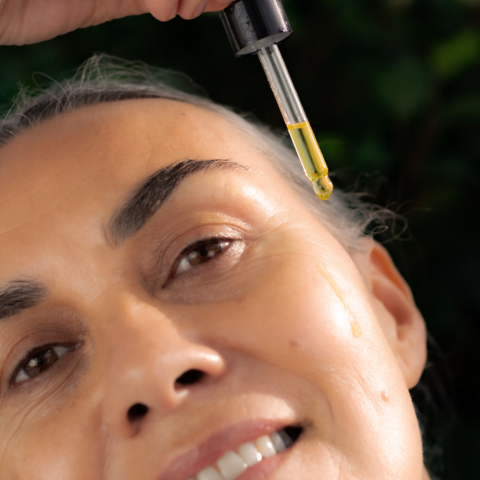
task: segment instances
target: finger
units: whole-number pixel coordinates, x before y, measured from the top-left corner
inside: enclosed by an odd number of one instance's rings
[[[218,11],[225,9],[228,5],[232,3],[234,0],[210,0],[205,10],[205,12],[209,12]]]
[[[143,0],[149,12],[157,19],[161,21],[169,21],[177,15],[179,6],[180,0]]]
[[[234,0],[180,0],[178,11],[178,15],[185,19],[192,19],[197,17],[204,12],[218,11],[223,9]]]
[[[209,0],[180,0],[179,8],[178,11],[178,15],[185,19],[192,19],[198,17],[205,9]]]

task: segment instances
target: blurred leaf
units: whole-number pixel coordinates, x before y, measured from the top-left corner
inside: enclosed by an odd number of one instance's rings
[[[474,8],[480,6],[480,0],[456,0],[458,1],[462,4],[468,7]]]
[[[410,6],[415,1],[413,0],[386,0],[386,4],[390,7],[395,8],[402,8]]]
[[[346,157],[347,145],[345,139],[335,136],[326,136],[324,135],[320,137],[317,137],[319,141],[319,145],[321,149],[327,163],[331,162],[336,163],[340,162]]]
[[[391,157],[386,149],[377,135],[370,135],[363,139],[357,146],[355,150],[354,157],[357,162],[359,169],[368,171],[385,170],[390,164]]]
[[[463,30],[447,40],[434,47],[430,59],[433,70],[438,76],[447,79],[451,79],[459,75],[466,69],[480,60],[480,36],[478,32],[471,30]]]
[[[444,118],[447,122],[452,122],[465,120],[469,120],[475,118],[480,118],[480,95],[466,95],[455,98],[445,109]]]
[[[426,182],[423,200],[428,205],[433,208],[444,209],[453,207],[454,205],[461,204],[470,186],[474,188],[476,183],[477,175],[475,167],[468,159],[456,154],[452,154],[436,158],[432,168],[430,170],[429,177]]]
[[[423,107],[428,97],[429,87],[429,80],[420,63],[415,58],[407,58],[394,64],[380,75],[378,83],[378,94],[385,108],[396,117],[404,119],[411,117]]]
[[[440,181],[438,183],[445,182],[446,180],[464,185],[472,182],[476,182],[476,172],[473,164],[469,163],[467,158],[462,157],[458,155],[452,155],[441,158],[437,158],[435,162],[435,169],[432,176]]]

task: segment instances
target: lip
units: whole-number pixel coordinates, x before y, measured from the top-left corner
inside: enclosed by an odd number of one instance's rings
[[[179,456],[173,460],[156,480],[185,480],[188,478],[194,478],[196,474],[206,467],[214,464],[222,455],[231,450],[235,451],[239,446],[246,442],[253,441],[257,438],[265,435],[269,435],[279,430],[295,423],[295,421],[281,420],[260,420],[241,422],[214,433],[196,447]],[[276,462],[270,461],[264,466],[271,470]],[[258,467],[269,458],[254,466]],[[248,474],[248,471],[241,475]],[[274,460],[274,456],[270,460]]]

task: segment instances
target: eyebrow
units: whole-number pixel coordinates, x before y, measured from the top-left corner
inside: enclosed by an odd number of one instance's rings
[[[9,282],[0,289],[0,320],[7,318],[16,314],[23,310],[34,307],[43,301],[47,296],[47,288],[38,282],[26,279],[18,279]]]
[[[248,170],[247,166],[225,159],[195,160],[190,159],[169,165],[159,170],[143,181],[135,188],[126,201],[113,216],[109,223],[108,229],[117,247],[128,238],[133,236],[142,229],[184,179],[194,174],[211,170],[230,169],[239,169]],[[5,319],[37,305],[46,299],[48,295],[48,289],[40,282],[28,279],[14,279],[0,287],[0,320]]]
[[[188,159],[180,162],[171,164],[159,170],[142,182],[130,195],[128,199],[113,216],[108,225],[108,233],[118,247],[122,242],[138,233],[154,215],[183,180],[194,174],[210,170],[231,169],[242,169],[247,170],[247,166],[225,159],[194,160]]]

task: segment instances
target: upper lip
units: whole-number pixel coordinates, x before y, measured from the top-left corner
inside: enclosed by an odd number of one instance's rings
[[[180,455],[171,462],[158,478],[158,480],[184,480],[190,477],[194,477],[201,470],[211,465],[225,453],[231,450],[235,450],[241,445],[246,442],[253,441],[264,435],[268,435],[285,427],[294,423],[292,422],[277,420],[268,420],[256,419],[258,420],[240,422],[216,432],[211,435],[197,446]]]

